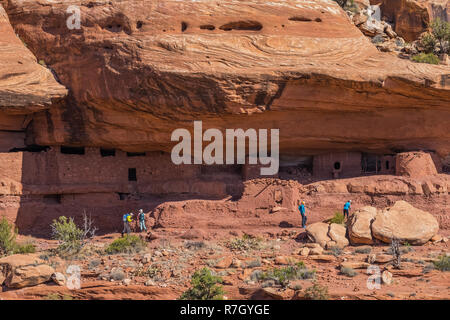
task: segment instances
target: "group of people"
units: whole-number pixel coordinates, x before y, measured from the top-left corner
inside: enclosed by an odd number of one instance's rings
[[[124,228],[122,232],[122,238],[125,232],[127,235],[131,233],[131,224],[133,221],[134,214],[131,212],[123,215],[123,218]],[[139,209],[138,213],[137,218],[139,222],[139,226],[140,232],[147,231],[147,228],[145,222],[145,214],[143,210],[144,209]]]
[[[122,232],[122,238],[124,233],[131,234],[131,224],[133,221],[134,214],[131,212],[123,215],[124,228]],[[145,214],[141,208],[139,211],[137,218],[139,222],[139,226],[140,232],[147,231],[147,228],[145,222]],[[306,227],[307,218],[306,213],[305,201],[301,201],[301,203],[298,208],[300,213],[302,217],[302,228]],[[348,200],[344,205],[343,210],[344,218],[348,219],[352,201]]]
[[[305,228],[306,226],[307,219],[306,212],[305,201],[301,201],[301,203],[298,208],[302,217],[302,228]],[[343,210],[343,214],[345,216],[343,217],[348,219],[351,206],[352,200],[348,200],[344,205]]]

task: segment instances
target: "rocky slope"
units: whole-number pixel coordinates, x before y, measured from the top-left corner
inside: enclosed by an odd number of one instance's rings
[[[204,119],[204,127],[229,128],[267,127],[280,128],[281,151],[288,153],[314,154],[323,150],[350,150],[355,148],[380,152],[421,148],[435,150],[443,157],[450,152],[448,128],[450,95],[446,78],[449,68],[412,63],[378,52],[350,21],[342,9],[334,1],[285,1],[277,3],[256,0],[244,3],[199,1],[192,2],[164,1],[149,4],[138,1],[67,1],[63,3],[5,0],[3,4],[17,33],[39,60],[44,60],[71,93],[65,102],[35,115],[28,141],[43,145],[65,144],[91,146],[116,147],[129,151],[170,150],[170,132],[177,127],[191,127],[189,120]],[[73,3],[81,8],[81,29],[68,30],[66,9]]]

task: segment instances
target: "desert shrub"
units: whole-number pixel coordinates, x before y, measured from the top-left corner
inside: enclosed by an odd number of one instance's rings
[[[450,33],[450,23],[442,20],[438,18],[433,21],[430,25],[432,31],[432,35],[436,40],[439,44],[441,54],[442,53],[448,53],[449,51]]]
[[[291,280],[306,279],[313,279],[315,275],[315,270],[311,270],[307,269],[303,262],[299,262],[294,265],[289,266],[280,268],[274,268],[270,270],[258,274],[258,279],[263,281],[272,280],[277,284],[281,285],[283,287],[287,286]]]
[[[416,55],[411,58],[412,61],[420,63],[435,64],[439,64],[440,60],[439,59],[435,54],[431,53],[421,53],[417,55]]]
[[[203,249],[207,247],[206,243],[203,241],[186,241],[184,244],[184,246],[186,249],[197,250]]]
[[[57,220],[56,218],[51,225],[52,233],[52,238],[59,241],[59,245],[57,249],[57,253],[63,254],[76,253],[80,251],[95,235],[96,228],[93,225],[93,221],[84,214],[83,219],[83,228],[78,228],[73,219],[74,218],[68,218],[64,216],[60,216]]]
[[[347,267],[342,267],[340,271],[340,273],[347,276],[352,277],[356,276],[358,274],[353,268]]]
[[[434,53],[437,42],[437,41],[434,36],[430,33],[426,33],[421,37],[420,42],[421,45],[424,49],[425,53]]]
[[[131,253],[138,252],[144,249],[145,247],[145,242],[139,237],[135,235],[126,235],[123,237],[115,240],[107,247],[105,251],[109,254],[126,253]]]
[[[360,247],[362,248],[357,248],[355,249],[355,253],[363,254],[367,254],[371,253],[372,249],[369,247]]]
[[[36,251],[36,250],[35,246],[31,243],[28,243],[24,244],[16,244],[14,251],[15,254],[20,254],[35,253]]]
[[[350,11],[354,13],[358,13],[359,12],[359,8],[357,4],[353,1],[355,0],[333,0],[337,3],[345,10]]]
[[[35,253],[35,247],[32,243],[20,244],[16,242],[17,231],[11,223],[10,225],[4,216],[0,221],[0,256],[5,255],[14,254],[18,254]]]
[[[343,224],[344,224],[345,220],[343,213],[339,212],[335,212],[335,214],[329,221],[330,223]]]
[[[16,238],[16,233],[17,232],[13,231],[13,225],[9,224],[5,217],[1,217],[3,218],[0,221],[0,255],[6,255],[12,253],[16,244],[15,240]]]
[[[329,249],[329,253],[327,254],[334,255],[336,257],[340,256],[342,254],[343,250],[342,248],[335,246],[334,246]]]
[[[162,275],[163,271],[161,267],[157,265],[151,265],[151,266],[144,268],[146,267],[138,267],[133,273],[134,276],[144,277],[153,278],[159,275]]]
[[[328,292],[328,288],[317,283],[314,283],[314,285],[306,289],[305,292],[304,298],[310,300],[328,300],[329,298]]]
[[[181,295],[180,300],[222,300],[224,292],[222,287],[220,284],[222,283],[222,279],[218,276],[214,276],[208,268],[204,268],[197,271],[193,274],[191,281],[191,288],[186,291]]]
[[[445,255],[439,257],[439,260],[433,262],[434,266],[437,270],[444,271],[450,271],[450,257]]]
[[[251,261],[247,263],[246,267],[248,268],[252,268],[261,267],[262,264],[260,259],[258,258],[256,259]]]
[[[261,239],[252,237],[245,234],[244,234],[242,238],[235,238],[229,241],[225,244],[230,250],[236,251],[240,251],[255,250],[260,248],[261,246]]]

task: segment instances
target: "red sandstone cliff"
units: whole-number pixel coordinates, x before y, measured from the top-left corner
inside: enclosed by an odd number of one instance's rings
[[[191,127],[189,120],[204,119],[204,127],[232,128],[263,127],[281,128],[281,148],[286,152],[310,154],[333,149],[345,150],[362,149],[380,152],[422,148],[435,150],[444,156],[450,152],[449,111],[448,67],[430,66],[397,59],[376,50],[333,1],[295,1],[271,2],[254,0],[249,2],[173,1],[130,1],[110,2],[75,1],[47,4],[42,1],[3,1],[14,28],[35,55],[54,70],[63,84],[71,90],[70,98],[64,103],[35,115],[29,142],[45,145],[66,144],[90,146],[108,146],[133,151],[169,149],[170,134],[175,127]],[[80,5],[82,29],[69,31],[65,23],[69,15],[66,10],[70,4]]]

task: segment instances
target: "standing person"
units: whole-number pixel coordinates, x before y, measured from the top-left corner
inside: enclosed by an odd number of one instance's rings
[[[344,216],[344,219],[346,216],[348,220],[349,215],[349,211],[351,207],[351,203],[352,201],[350,200],[346,202],[344,206],[343,212]]]
[[[304,228],[306,227],[306,223],[307,219],[306,214],[305,202],[303,201],[302,201],[300,206],[298,208],[300,212],[300,213],[302,216],[302,228]]]
[[[147,229],[145,223],[145,215],[142,209],[139,209],[139,214],[138,218],[139,218],[140,231],[142,232],[143,230],[147,231]]]
[[[133,213],[125,213],[127,214],[123,215],[124,228],[121,235],[123,236],[125,232],[126,232],[128,236],[131,232],[130,224],[132,221],[132,217]]]

